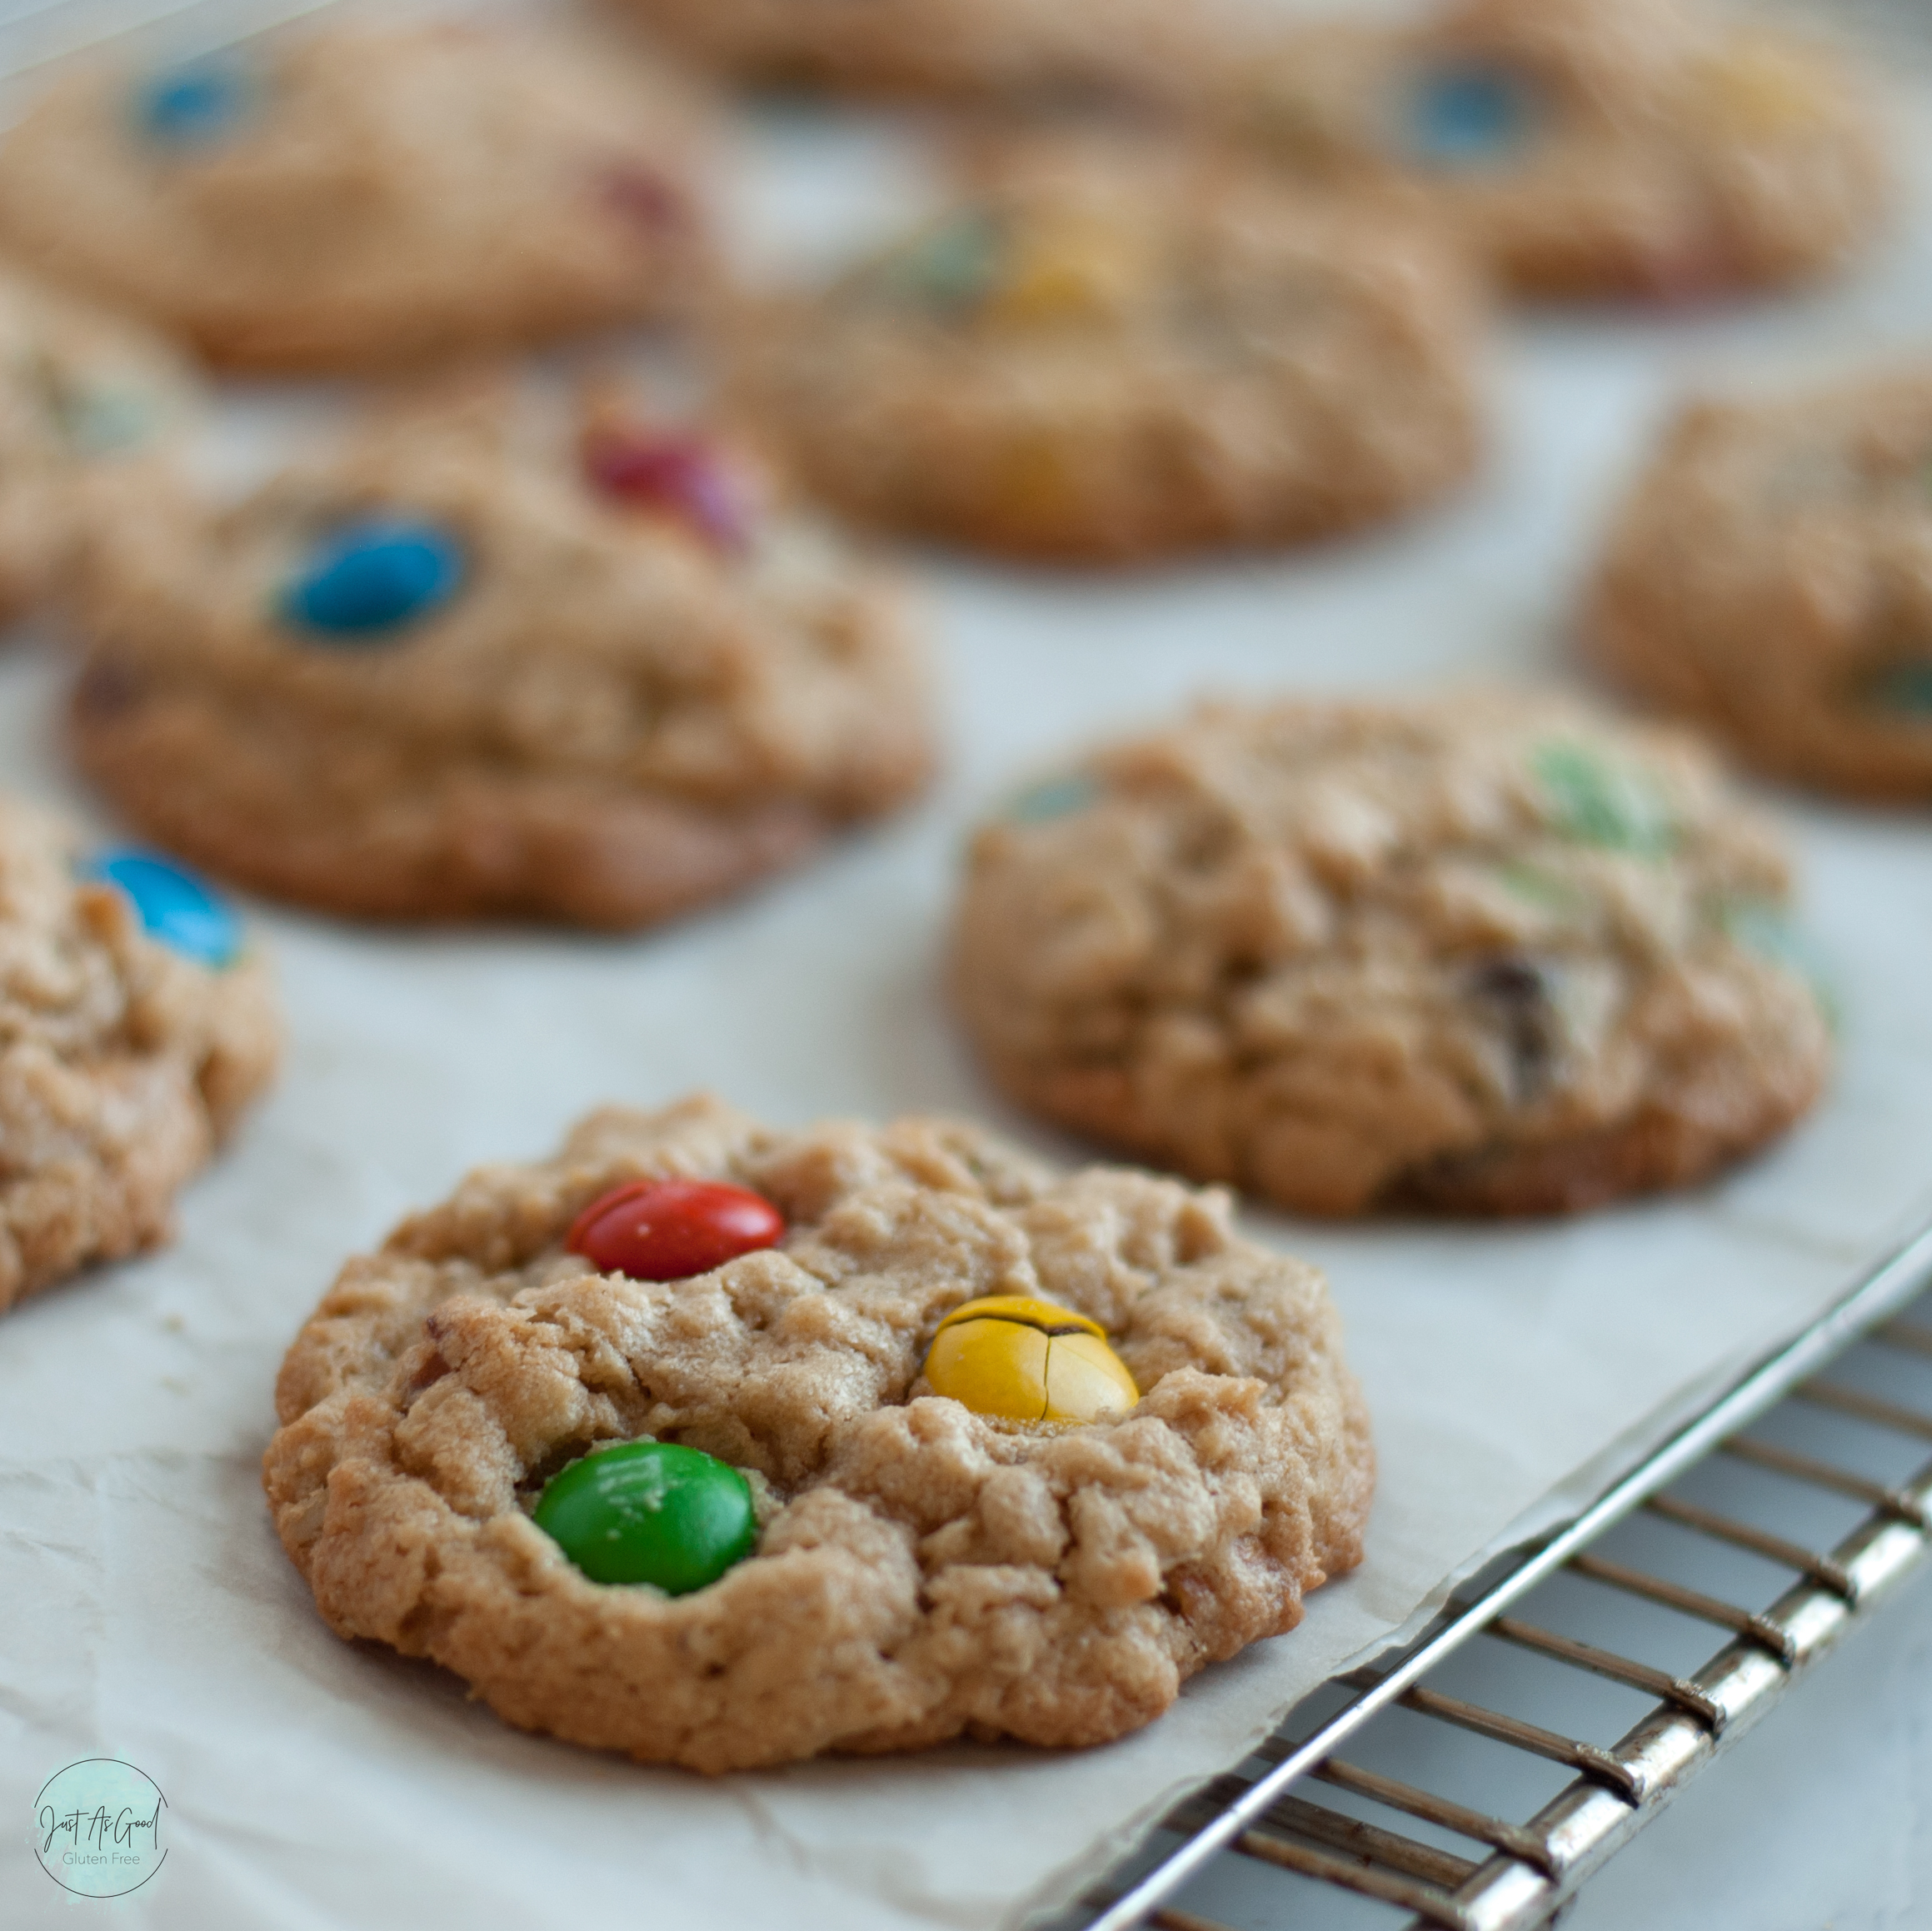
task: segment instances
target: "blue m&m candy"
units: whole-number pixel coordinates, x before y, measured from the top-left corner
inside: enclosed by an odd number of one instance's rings
[[[148,936],[198,964],[217,970],[232,964],[242,951],[243,936],[241,921],[232,909],[192,873],[161,857],[131,847],[103,852],[80,866],[82,876],[117,886],[132,902]]]
[[[467,571],[462,550],[452,536],[432,524],[400,517],[372,517],[340,527],[317,546],[305,568],[283,592],[282,616],[322,640],[350,646],[386,640],[386,634],[436,611],[457,594]]]
[[[208,146],[228,137],[246,118],[251,108],[254,90],[247,72],[233,59],[208,58],[166,69],[147,78],[140,86],[135,101],[136,118],[143,133],[159,145],[187,148]]]
[[[1440,67],[1419,77],[1408,98],[1405,135],[1411,155],[1424,164],[1445,168],[1479,168],[1509,160],[1529,140],[1536,117],[1536,101],[1528,82],[1505,69],[1478,62]]]

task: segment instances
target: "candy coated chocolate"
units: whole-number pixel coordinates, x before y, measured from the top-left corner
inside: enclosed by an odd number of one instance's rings
[[[1440,68],[1418,80],[1408,101],[1405,137],[1414,157],[1423,162],[1445,167],[1480,167],[1510,158],[1529,137],[1535,116],[1534,97],[1524,79],[1503,69],[1475,63]]]
[[[317,641],[352,645],[387,640],[387,635],[431,614],[456,596],[466,576],[466,560],[460,546],[449,534],[432,525],[406,517],[379,516],[342,526],[317,545],[303,571],[287,587],[282,605],[284,616]]]
[[[705,1274],[741,1255],[774,1245],[785,1232],[784,1219],[766,1200],[745,1189],[719,1182],[677,1179],[630,1182],[595,1200],[580,1214],[567,1235],[567,1249],[588,1259],[602,1273],[621,1273],[636,1280],[673,1280]]]
[[[680,1445],[641,1440],[597,1451],[570,1464],[547,1484],[532,1519],[592,1581],[615,1584],[651,1584],[673,1596],[706,1587],[752,1551],[758,1532],[750,1485],[739,1470],[705,1452]]]
[[[148,936],[200,965],[218,970],[232,963],[243,946],[242,926],[235,911],[191,871],[162,857],[132,848],[120,848],[99,854],[80,866],[82,876],[114,885],[132,901]]]
[[[147,77],[137,92],[135,114],[143,134],[158,145],[182,148],[202,147],[227,138],[248,114],[253,90],[244,71],[231,60],[208,58],[168,68]]]
[[[1075,1425],[1124,1415],[1137,1403],[1140,1395],[1131,1375],[1108,1345],[1099,1323],[1071,1310],[1026,1296],[995,1296],[967,1302],[941,1321],[922,1370],[935,1394],[957,1400],[975,1413],[1001,1420]]]

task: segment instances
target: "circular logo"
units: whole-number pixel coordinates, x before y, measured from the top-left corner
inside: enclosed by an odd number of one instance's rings
[[[160,1827],[167,1803],[158,1787],[142,1770],[116,1759],[89,1759],[69,1765],[48,1779],[36,1798],[34,1840],[37,1855],[47,1874],[68,1892],[91,1898],[110,1898],[134,1890],[148,1880],[166,1859]]]

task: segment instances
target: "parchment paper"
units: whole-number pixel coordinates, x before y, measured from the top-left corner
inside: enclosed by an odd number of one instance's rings
[[[923,809],[756,898],[665,935],[624,942],[548,936],[372,933],[257,907],[282,970],[292,1035],[287,1078],[230,1155],[187,1196],[177,1246],[30,1302],[0,1328],[0,1921],[69,1923],[27,1846],[32,1794],[54,1769],[89,1754],[127,1757],[167,1793],[167,1864],[115,1921],[215,1931],[577,1923],[871,1931],[1008,1926],[1071,1893],[1184,1785],[1221,1769],[1333,1669],[1402,1623],[1487,1545],[1574,1509],[1698,1395],[1810,1316],[1932,1209],[1932,831],[1918,818],[1776,801],[1805,853],[1810,907],[1845,1005],[1843,1070],[1821,1114],[1770,1157],[1707,1192],[1558,1225],[1336,1229],[1256,1216],[1253,1230],[1330,1269],[1376,1416],[1383,1476],[1364,1569],[1315,1597],[1303,1629],[1206,1673],[1146,1733],[1081,1755],[969,1748],[706,1781],[632,1766],[509,1730],[440,1671],[332,1637],[272,1538],[256,1481],[279,1355],[340,1262],[481,1160],[542,1155],[578,1112],[605,1098],[650,1104],[704,1084],[776,1120],[942,1107],[980,1110],[1049,1152],[1076,1150],[1010,1116],[977,1080],[939,1004],[934,968],[961,836],[1001,785],[1070,739],[1156,716],[1200,688],[1412,687],[1470,677],[1564,676],[1565,609],[1605,504],[1670,397],[1690,378],[1911,343],[1932,307],[1932,246],[1914,224],[1849,287],[1795,302],[1709,315],[1512,322],[1495,353],[1496,450],[1485,478],[1449,509],[1390,534],[1308,556],[1095,581],[916,557],[946,666],[953,751],[945,785]],[[768,123],[744,205],[746,234],[771,244],[837,229],[843,217],[806,176],[886,203],[904,185],[893,137]],[[82,805],[54,751],[57,666],[42,648],[0,659],[0,769],[8,786]],[[272,397],[237,413],[257,432],[287,406]],[[1914,113],[1915,172],[1932,175],[1932,144]]]

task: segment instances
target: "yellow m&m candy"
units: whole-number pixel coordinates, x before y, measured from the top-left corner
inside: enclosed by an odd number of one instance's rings
[[[957,1400],[977,1414],[1009,1420],[1077,1425],[1125,1415],[1141,1398],[1132,1377],[1109,1345],[1100,1325],[1081,1315],[1027,1296],[997,1296],[976,1300],[956,1310],[942,1321],[925,1361],[924,1374],[936,1394]]]

